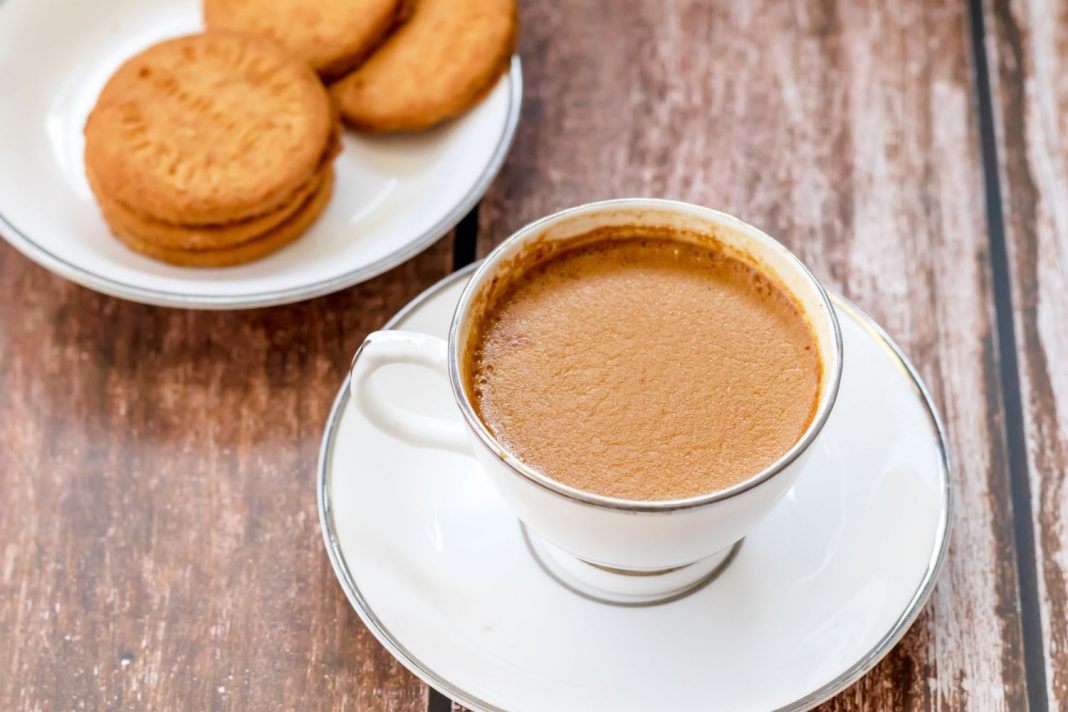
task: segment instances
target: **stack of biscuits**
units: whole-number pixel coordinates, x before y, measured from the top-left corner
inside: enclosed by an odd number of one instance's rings
[[[234,265],[257,259],[295,240],[315,221],[328,202],[333,184],[332,160],[339,148],[336,114],[325,88],[309,66],[267,39],[232,33],[207,33],[163,42],[126,61],[109,80],[86,124],[85,164],[90,185],[113,233],[135,251],[172,264],[208,267]]]
[[[323,212],[333,190],[333,159],[340,149],[338,112],[355,129],[367,132],[422,131],[467,111],[490,90],[507,68],[515,47],[518,21],[515,0],[204,0],[206,33],[164,41],[125,61],[105,86],[85,126],[85,163],[88,180],[111,231],[131,249],[161,261],[184,266],[219,267],[244,263],[264,256],[299,238]]]

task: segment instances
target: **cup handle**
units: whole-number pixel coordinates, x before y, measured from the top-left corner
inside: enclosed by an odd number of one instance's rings
[[[439,338],[419,333],[391,330],[370,333],[354,355],[350,377],[350,391],[356,406],[369,422],[382,432],[414,446],[447,450],[467,455],[473,454],[463,421],[456,419],[435,417],[412,412],[392,404],[372,382],[374,373],[383,366],[394,364],[410,364],[430,369],[448,379],[447,343]]]

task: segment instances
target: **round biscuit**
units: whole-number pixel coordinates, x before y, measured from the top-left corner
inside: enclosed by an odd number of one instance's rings
[[[330,90],[344,119],[357,129],[374,132],[423,130],[466,111],[487,93],[507,67],[516,43],[518,20],[515,0],[416,0],[411,16],[356,70],[330,86]]]
[[[325,77],[339,76],[357,66],[401,18],[402,0],[239,0],[203,0],[203,15],[208,30],[226,30],[266,36],[284,46]]]
[[[289,219],[274,229],[250,241],[226,248],[198,250],[179,250],[162,247],[123,230],[119,225],[111,224],[112,232],[131,249],[156,260],[180,266],[214,268],[238,265],[262,258],[293,242],[304,234],[319,217],[327,205],[333,189],[334,179],[333,169],[328,167],[321,185]]]
[[[103,192],[133,211],[156,220],[186,225],[209,225],[239,220],[274,211],[316,170],[334,132],[336,117],[325,89],[310,68],[267,39],[228,33],[210,33],[184,37],[159,43],[122,64],[104,87],[85,127],[85,160]]]

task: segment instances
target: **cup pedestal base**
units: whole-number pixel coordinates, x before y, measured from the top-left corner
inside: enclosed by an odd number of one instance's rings
[[[648,570],[623,569],[592,563],[565,552],[531,532],[524,526],[523,535],[531,554],[548,574],[563,586],[581,595],[601,602],[619,605],[647,605],[667,602],[688,595],[707,584],[726,568],[741,545],[741,541],[693,563],[664,569]]]

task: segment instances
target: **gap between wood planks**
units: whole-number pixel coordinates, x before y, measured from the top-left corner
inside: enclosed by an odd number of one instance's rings
[[[477,256],[477,239],[479,215],[479,203],[456,225],[454,236],[453,258],[452,269],[456,271],[474,262]]]
[[[1044,651],[1031,499],[1029,466],[1027,457],[1013,308],[1011,276],[1007,250],[992,95],[986,46],[985,20],[982,0],[968,0],[981,152],[983,167],[987,226],[996,320],[995,327],[1000,358],[999,371],[1005,421],[1005,431],[1012,502],[1014,546],[1021,614],[1025,676],[1029,708],[1034,711],[1047,709]]]

